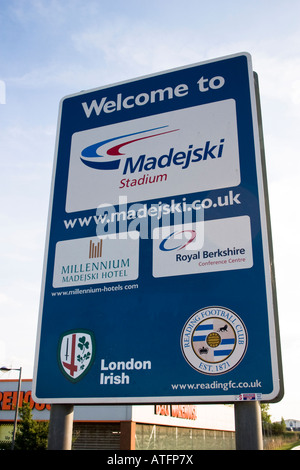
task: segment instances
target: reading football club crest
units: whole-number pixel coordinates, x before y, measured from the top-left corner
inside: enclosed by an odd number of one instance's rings
[[[244,324],[240,317],[230,310],[222,307],[209,307],[198,311],[187,321],[182,332],[181,341],[181,346],[183,354],[187,362],[195,369],[203,374],[212,375],[217,375],[226,373],[234,368],[240,363],[244,356],[247,348],[247,332]]]
[[[95,353],[95,345],[94,336],[91,331],[83,330],[72,330],[64,333],[60,339],[58,349],[58,360],[61,370],[68,380],[75,382],[79,380],[87,373],[93,362]]]

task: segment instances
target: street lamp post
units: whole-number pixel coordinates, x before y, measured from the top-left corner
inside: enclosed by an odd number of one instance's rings
[[[19,371],[18,389],[17,394],[17,399],[15,412],[14,425],[13,432],[11,449],[13,450],[14,449],[15,441],[17,426],[18,412],[20,396],[21,387],[21,383],[22,367],[18,368],[10,368],[2,367],[1,366],[0,371],[4,372],[13,371],[11,370]]]

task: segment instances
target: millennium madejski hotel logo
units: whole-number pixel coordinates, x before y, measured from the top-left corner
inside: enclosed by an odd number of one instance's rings
[[[117,244],[113,238],[107,238],[103,239],[96,236],[57,242],[56,247],[53,281],[53,288],[72,287],[113,282],[131,281],[138,278],[139,262],[139,236],[119,238]]]

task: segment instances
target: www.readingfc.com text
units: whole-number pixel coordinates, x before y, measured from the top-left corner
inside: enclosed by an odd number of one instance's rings
[[[132,227],[129,226],[131,222],[139,223],[142,230],[142,221],[148,219],[155,219],[153,226],[157,227],[157,221],[162,221],[162,224],[168,225],[171,215],[174,219],[174,223],[187,223],[204,220],[204,210],[242,204],[240,194],[230,190],[226,195],[218,196],[214,199],[210,198],[199,199],[195,200],[191,203],[187,203],[184,196],[180,202],[173,200],[169,203],[162,203],[161,201],[157,204],[152,204],[149,206],[145,203],[135,203],[127,207],[127,197],[120,197],[119,211],[117,211],[113,205],[107,204],[102,204],[97,208],[96,215],[91,215],[88,217],[82,217],[64,220],[64,225],[66,229],[82,228],[87,227],[94,223],[97,227],[97,235],[113,233],[117,222],[119,225],[119,231],[126,231]]]

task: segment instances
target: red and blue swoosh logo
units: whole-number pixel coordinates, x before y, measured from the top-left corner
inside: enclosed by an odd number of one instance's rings
[[[185,230],[181,231],[176,231],[172,233],[163,239],[158,248],[162,251],[167,251],[182,250],[194,240],[196,236],[196,231],[194,230]],[[190,238],[187,241],[180,244],[176,246],[173,246],[173,243],[169,243],[169,242],[173,242],[173,239],[179,238],[180,235],[186,234],[188,233]]]
[[[115,170],[119,168],[121,160],[121,158],[107,160],[107,157],[118,157],[125,154],[120,152],[120,149],[125,146],[141,140],[149,139],[155,137],[177,131],[178,129],[162,132],[145,136],[124,141],[123,140],[124,139],[146,133],[155,131],[161,129],[169,127],[167,126],[162,126],[155,128],[141,131],[134,133],[123,135],[109,139],[98,142],[87,147],[82,150],[81,155],[81,161],[87,166],[94,169],[101,170]],[[102,147],[111,142],[119,141],[117,140],[122,140],[122,143],[110,147],[105,151],[106,155],[101,155],[98,151]]]

